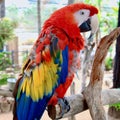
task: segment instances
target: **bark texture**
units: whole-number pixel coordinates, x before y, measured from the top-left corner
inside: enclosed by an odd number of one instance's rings
[[[93,63],[92,70],[90,78],[90,82],[86,89],[85,89],[83,93],[84,93],[84,96],[89,108],[90,113],[93,120],[106,120],[106,116],[101,100],[102,81],[103,81],[104,64],[104,60],[107,54],[108,50],[110,46],[114,41],[115,40],[116,40],[120,33],[120,28],[118,28],[114,29],[109,35],[107,35],[101,39],[101,40],[97,48],[94,59]]]
[[[67,97],[67,101],[68,101],[70,105],[70,109],[71,108],[69,112],[64,114],[62,118],[69,117],[69,116],[77,114],[86,110],[89,109],[87,105],[83,95],[81,94],[76,94],[78,95],[74,95]],[[105,89],[107,90],[102,90],[101,96],[101,100],[103,105],[107,105],[115,103],[120,102],[120,89]],[[59,118],[60,116],[61,111],[61,107],[58,105],[57,104],[54,108],[54,106],[50,108],[49,108],[48,112],[49,110],[49,115],[53,120]]]

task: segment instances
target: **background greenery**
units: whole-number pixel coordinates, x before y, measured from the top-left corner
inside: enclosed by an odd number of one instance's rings
[[[6,18],[1,19],[0,22],[0,50],[2,50],[4,45],[6,41],[11,40],[14,36],[14,29],[16,26],[16,25],[14,21],[10,19],[5,17]]]

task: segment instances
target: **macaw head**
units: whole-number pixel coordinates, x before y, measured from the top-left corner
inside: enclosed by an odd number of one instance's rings
[[[51,25],[52,25],[61,29],[64,30],[69,37],[74,39],[75,38],[81,37],[80,33],[82,32],[86,32],[91,30],[91,33],[90,38],[92,37],[97,30],[98,28],[98,18],[97,20],[98,9],[95,7],[94,6],[82,3],[75,3],[77,4],[72,4],[64,7],[58,10],[56,10],[44,24],[43,28],[45,28]]]

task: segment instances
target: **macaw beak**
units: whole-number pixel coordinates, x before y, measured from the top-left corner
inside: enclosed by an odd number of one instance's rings
[[[80,32],[86,32],[91,30],[90,22],[91,23],[90,19],[89,18],[88,20],[83,23],[79,26]]]
[[[90,36],[88,38],[89,40],[93,39],[94,34],[97,32],[99,24],[97,15],[93,15],[95,16],[91,16],[89,19],[79,26],[80,32],[87,32],[91,30]]]

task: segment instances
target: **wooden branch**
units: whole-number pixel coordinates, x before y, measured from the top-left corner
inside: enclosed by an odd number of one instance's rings
[[[93,49],[95,45],[95,43],[90,44],[89,42],[89,45],[86,46],[84,50],[84,56],[82,62],[82,70],[81,79],[82,83],[81,86],[81,90],[82,92],[85,88],[86,86],[86,82],[88,75],[89,70],[88,72],[89,69],[90,63],[91,61],[92,63],[91,58],[92,58],[91,55]]]
[[[120,28],[117,28],[115,29],[108,35],[102,38],[98,46],[96,51],[94,60],[92,68],[92,70],[90,78],[90,82],[86,89],[85,89],[83,93],[86,101],[89,107],[90,113],[93,120],[106,120],[106,116],[101,100],[101,95],[102,85],[104,68],[103,66],[104,60],[108,51],[108,50],[110,46],[117,38],[120,34]]]
[[[74,95],[67,97],[66,98],[70,105],[70,110],[69,112],[64,114],[62,118],[69,117],[69,116],[77,114],[84,111],[88,109],[88,107],[86,103],[83,95],[81,94],[76,94],[78,95]],[[102,99],[102,103],[103,105],[107,105],[115,103],[120,102],[120,89],[107,89],[102,91],[102,96],[101,94],[102,98],[100,99]],[[58,119],[60,116],[61,110],[60,112],[61,107],[58,105],[56,105],[54,109],[54,113],[50,108],[48,111],[49,111],[49,117],[52,118],[54,120],[54,119]],[[53,114],[54,114],[54,118],[53,118]]]

